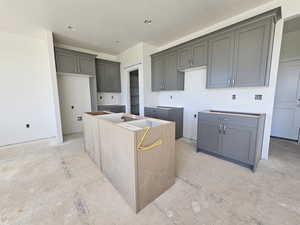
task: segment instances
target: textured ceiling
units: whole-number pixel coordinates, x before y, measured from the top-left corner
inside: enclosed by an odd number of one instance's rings
[[[245,11],[263,4],[269,2],[269,0],[150,0],[43,0],[0,0],[0,30],[25,33],[38,37],[43,29],[48,29],[53,31],[55,35],[55,41],[60,43],[107,53],[112,54],[117,54],[141,41],[158,46],[162,45],[203,28],[216,23]],[[152,19],[152,24],[148,25],[144,24],[144,19]],[[75,31],[71,31],[66,28],[69,24],[75,26]]]

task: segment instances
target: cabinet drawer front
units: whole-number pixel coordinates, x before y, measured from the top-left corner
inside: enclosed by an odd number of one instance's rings
[[[236,116],[224,116],[222,119],[222,123],[225,125],[229,126],[230,125],[243,126],[256,128],[258,125],[258,118],[254,117]]]
[[[218,124],[220,123],[222,118],[224,118],[220,115],[216,114],[203,113],[199,112],[198,115],[198,121],[202,121],[207,123]]]

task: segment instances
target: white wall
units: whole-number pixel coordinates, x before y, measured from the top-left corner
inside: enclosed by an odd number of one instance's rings
[[[282,41],[282,45],[280,58],[281,60],[285,60],[300,59],[300,30],[298,31],[284,33]]]
[[[51,80],[49,68],[49,59],[47,41],[24,36],[2,32],[0,34],[0,99],[1,113],[0,122],[1,126],[0,131],[0,146],[56,136],[56,128],[53,95],[51,87]],[[31,125],[30,129],[25,127],[27,123]]]
[[[139,71],[139,78],[140,100],[140,114],[143,115],[144,111],[144,105],[156,105],[158,102],[158,97],[159,93],[151,92],[151,59],[150,55],[155,51],[156,51],[156,47],[146,43],[141,42],[134,46],[128,49],[119,55],[119,59],[121,63],[121,83],[122,89],[121,102],[126,105],[127,112],[130,112],[130,101],[129,78],[129,72],[138,69]]]

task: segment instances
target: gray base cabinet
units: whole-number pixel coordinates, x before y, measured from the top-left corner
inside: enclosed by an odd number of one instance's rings
[[[75,51],[66,49],[58,48],[56,46],[55,50],[55,54],[56,68],[57,72],[66,73],[72,73],[81,74],[94,75],[96,74],[95,69],[95,59],[96,55],[93,55]]]
[[[98,111],[109,111],[115,113],[123,113],[121,112],[125,113],[126,109],[125,105],[98,105]]]
[[[198,123],[197,146],[198,151],[203,151],[240,164],[252,168],[254,172],[261,157],[262,143],[265,118],[265,114],[250,114],[226,112],[214,112],[207,111],[198,113]]]
[[[144,115],[147,117],[155,118],[163,120],[171,121],[175,122],[175,133],[176,131],[175,137],[177,138],[181,138],[183,135],[183,113],[184,109],[179,107],[169,107],[159,106],[157,107],[145,107],[144,110]]]

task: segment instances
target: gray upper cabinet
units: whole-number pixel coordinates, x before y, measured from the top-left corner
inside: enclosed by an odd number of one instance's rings
[[[207,40],[199,40],[193,43],[192,42],[191,49],[191,57],[192,55],[191,62],[191,67],[198,67],[203,66],[207,64]]]
[[[152,58],[152,91],[173,90],[184,90],[184,73],[178,70],[177,67],[177,52],[176,50],[172,50],[170,51],[164,52],[157,55],[153,55]]]
[[[96,58],[85,55],[83,55],[82,54],[78,56],[78,69],[81,74],[85,74],[94,75],[96,74],[95,69],[95,59]]]
[[[56,68],[57,72],[73,73],[77,73],[77,56],[72,52],[67,50],[55,48],[55,52]]]
[[[178,50],[178,61],[177,66],[178,70],[183,70],[195,67],[198,67],[206,65],[207,61],[207,40],[203,40],[201,39],[192,42],[187,45],[181,46],[183,47],[178,47],[177,52]]]
[[[183,72],[178,71],[177,68],[177,51],[172,51],[165,54],[165,63],[164,81],[164,90],[184,90],[184,76]]]
[[[171,78],[164,71],[174,71],[174,68],[168,68],[173,65],[173,59],[174,55],[170,53],[165,59],[164,57],[167,51],[177,52],[177,70],[183,72],[187,69],[203,66],[207,66],[207,71],[206,88],[225,88],[240,87],[265,86],[269,86],[270,71],[275,25],[276,21],[281,17],[281,9],[277,8],[257,16],[204,36],[154,55],[162,54],[161,58],[164,58],[160,63],[158,60],[153,60],[152,81],[153,86],[152,90],[158,91],[163,90],[169,90],[169,86],[173,89],[176,84],[167,81]],[[176,90],[182,90],[180,84]],[[185,76],[178,76],[179,80]]]
[[[100,92],[121,92],[121,88],[120,69],[120,63],[116,62],[108,61],[109,60],[96,59],[96,67],[97,87],[97,91]]]
[[[270,43],[272,38],[271,31],[273,31],[273,18],[267,18],[267,19],[253,23],[247,24],[241,27],[236,31],[235,36],[235,49],[234,72],[233,82],[232,86],[236,87],[263,86],[268,85],[269,78],[268,77],[268,57],[272,56],[267,54],[269,54],[269,49],[272,47]]]
[[[152,56],[151,60],[152,74],[151,78],[152,84],[151,83],[152,89],[152,91],[158,91],[163,90],[164,84],[164,69],[165,59],[162,53],[158,55],[156,55]]]
[[[186,45],[179,48],[178,49],[178,59],[177,68],[180,70],[184,70],[190,68],[191,64],[192,53],[191,52],[191,47],[190,45]]]
[[[95,75],[95,55],[88,54],[75,51],[66,49],[59,48],[55,48],[55,52],[56,68],[57,72],[68,73],[75,73],[80,74]]]
[[[221,34],[217,34],[212,37],[209,41],[208,59],[207,78],[207,83],[206,88],[223,88],[230,87],[233,74],[233,67],[234,45],[234,34],[233,30],[228,32],[225,32]]]

